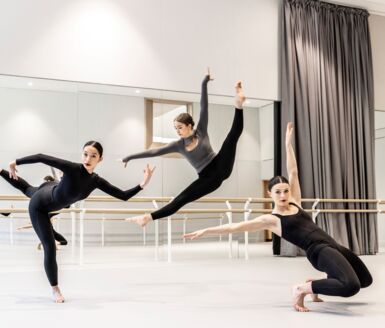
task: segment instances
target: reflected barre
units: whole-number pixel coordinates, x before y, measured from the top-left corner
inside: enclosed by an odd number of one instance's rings
[[[119,209],[103,208],[74,208],[72,209],[65,209],[58,211],[50,212],[60,214],[65,213],[77,213],[100,214],[143,214],[147,213],[151,211],[151,209]],[[181,209],[176,213],[181,214],[193,214],[228,213],[235,213],[242,214],[247,213],[264,214],[268,214],[273,211],[270,209],[232,209],[216,208],[218,209]],[[320,210],[312,209],[303,209],[307,212],[312,213],[375,213],[380,214],[385,213],[385,210],[377,209],[318,209]],[[0,208],[0,213],[28,213],[28,208]]]

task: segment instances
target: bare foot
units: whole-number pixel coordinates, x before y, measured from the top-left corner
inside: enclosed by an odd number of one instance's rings
[[[243,91],[241,81],[239,81],[236,83],[235,90],[236,88],[235,104],[236,108],[241,109],[243,108],[243,103],[245,102],[246,98]]]
[[[126,221],[131,222],[133,222],[137,224],[142,228],[146,226],[146,224],[152,220],[152,218],[150,214],[146,214],[142,216],[131,217],[133,218],[127,218]]]
[[[325,302],[320,298],[319,298],[318,294],[310,294],[311,298],[313,302]],[[311,282],[317,279],[308,279],[307,278],[306,283]]]
[[[304,306],[304,299],[306,295],[302,290],[301,287],[301,285],[297,285],[293,287],[292,292],[293,300],[293,306],[296,311],[301,312],[309,312],[309,309]]]
[[[65,301],[64,297],[61,292],[58,286],[54,286],[53,288],[52,286],[53,299],[55,303],[64,303]]]

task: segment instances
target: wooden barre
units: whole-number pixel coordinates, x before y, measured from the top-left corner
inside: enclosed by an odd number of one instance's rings
[[[221,197],[202,197],[194,202],[207,203],[215,203],[228,201],[232,203],[244,203],[249,200],[252,203],[272,203],[272,200],[269,198],[258,198],[236,197],[229,198]],[[373,199],[320,199],[306,198],[301,200],[304,202],[310,202],[335,203],[341,202],[342,203],[355,203],[359,202],[364,203],[372,203],[385,204],[385,200]],[[128,200],[128,202],[152,202],[153,200],[161,202],[168,202],[172,200],[172,197],[135,197]],[[122,202],[121,200],[114,198],[110,196],[92,196],[85,199],[84,201],[89,202]],[[17,195],[0,195],[0,200],[7,201],[27,201],[30,199],[25,196]]]

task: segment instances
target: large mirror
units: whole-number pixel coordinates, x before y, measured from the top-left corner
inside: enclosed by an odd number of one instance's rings
[[[192,115],[192,103],[188,102],[165,99],[146,99],[146,148],[154,148],[162,146],[178,139],[178,137],[175,133],[174,127],[171,123],[175,117],[182,113],[188,113]]]
[[[384,169],[385,155],[385,110],[375,110],[375,157],[376,187],[377,199],[385,199],[385,173]],[[385,224],[384,220],[385,218],[385,214],[380,214],[378,217],[378,222],[379,240],[381,241],[385,240]]]
[[[142,171],[147,162],[157,167],[150,185],[137,196],[176,196],[197,178],[197,173],[183,157],[167,156],[133,160],[129,162],[126,169],[118,159],[177,139],[172,119],[181,111],[190,112],[197,124],[200,111],[200,94],[172,91],[73,82],[10,76],[0,76],[0,106],[1,110],[0,131],[0,167],[5,167],[13,159],[36,153],[43,153],[79,162],[83,145],[87,140],[98,140],[104,145],[104,160],[97,168],[97,173],[122,189],[133,187],[142,180]],[[209,195],[214,197],[263,197],[263,180],[268,179],[273,175],[273,104],[272,100],[248,99],[244,111],[244,129],[238,144],[235,164],[232,174],[216,191]],[[210,94],[209,84],[209,115],[208,132],[213,150],[218,152],[231,126],[234,115],[234,97]],[[142,231],[136,227],[123,222],[106,222],[105,229],[108,235],[105,243],[122,242],[142,242]],[[39,185],[44,177],[51,172],[49,167],[40,164],[19,166],[19,174],[33,185]],[[86,229],[86,242],[100,242],[100,222],[89,220]],[[154,208],[154,203],[120,203],[98,204],[93,203],[86,206],[111,207]],[[219,223],[220,216],[206,215],[206,219],[215,221],[207,222],[200,220],[189,222],[189,229]],[[16,190],[0,180],[0,194],[19,194]],[[178,241],[182,230],[182,222],[177,220],[173,226],[173,234]],[[54,225],[60,225],[59,230],[68,235],[71,229],[68,221],[58,222]],[[30,231],[15,233],[15,239],[34,238]],[[0,234],[6,241],[9,235],[8,226],[4,223],[0,228]],[[154,225],[149,225],[147,242],[152,243]],[[27,206],[18,203],[2,202],[2,206]],[[17,226],[29,223],[26,216],[26,222],[18,221]],[[234,220],[242,219],[241,215],[235,216]],[[215,208],[225,204],[213,204]],[[104,193],[96,190],[95,195]],[[254,238],[264,239],[256,234]],[[150,132],[148,124],[153,124]],[[199,206],[212,206],[207,203]],[[165,205],[159,202],[157,206]]]

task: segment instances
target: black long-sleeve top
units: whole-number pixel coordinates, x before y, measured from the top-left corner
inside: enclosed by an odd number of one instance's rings
[[[128,190],[122,190],[111,184],[101,177],[94,173],[89,173],[81,163],[76,163],[43,154],[37,154],[17,159],[15,164],[19,165],[37,163],[42,163],[57,168],[63,172],[63,176],[60,182],[54,187],[52,196],[55,203],[64,207],[83,199],[87,198],[92,191],[96,189],[99,189],[114,197],[125,201],[137,194],[142,189],[140,185]]]

